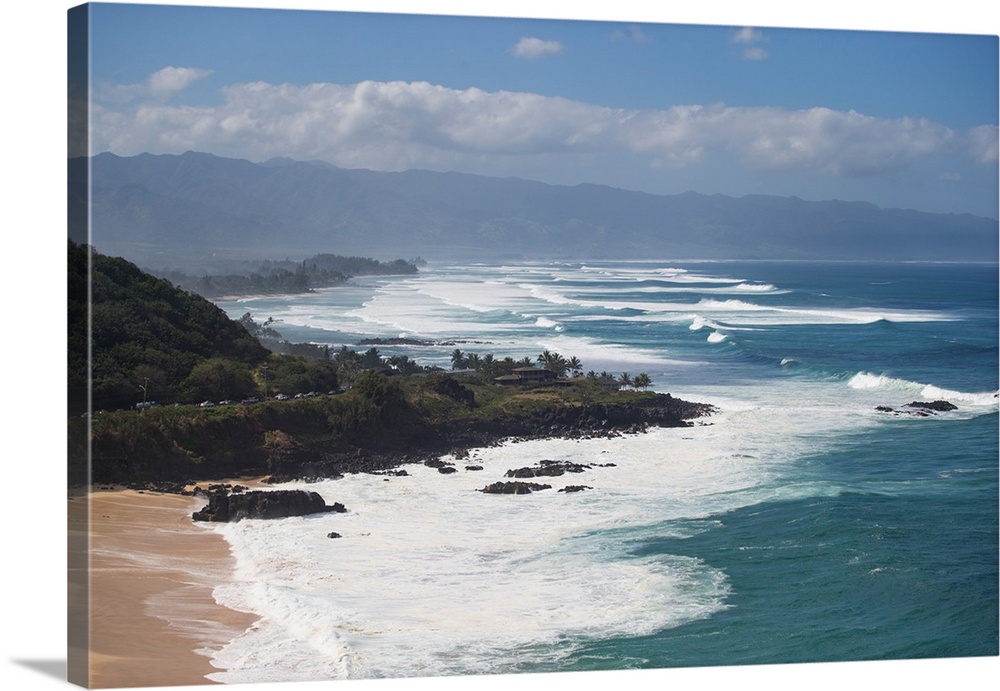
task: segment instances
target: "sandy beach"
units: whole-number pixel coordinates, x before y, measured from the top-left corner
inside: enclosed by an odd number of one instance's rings
[[[212,599],[213,586],[231,577],[234,561],[226,542],[219,535],[191,521],[191,512],[205,503],[200,498],[129,490],[93,491],[89,496],[91,510],[89,684],[95,688],[190,685],[214,683],[204,676],[218,670],[210,662],[209,655],[250,627],[257,617],[220,606]],[[70,531],[84,529],[88,495],[79,495],[69,500]]]

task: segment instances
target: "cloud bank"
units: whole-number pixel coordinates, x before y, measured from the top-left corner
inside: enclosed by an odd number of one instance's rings
[[[557,159],[569,166],[628,156],[631,162],[651,168],[680,168],[727,160],[753,170],[807,172],[846,176],[871,176],[899,170],[932,156],[950,156],[985,165],[998,162],[998,131],[992,124],[960,131],[920,118],[884,119],[823,108],[792,111],[768,107],[730,107],[722,104],[676,106],[662,110],[632,110],[609,108],[540,94],[451,89],[423,82],[363,82],[352,85],[324,83],[297,85],[256,82],[224,87],[220,104],[208,106],[173,105],[162,100],[208,72],[168,68],[151,77],[143,89],[152,98],[124,107],[114,101],[94,106],[92,117],[94,151],[108,150],[123,155],[199,150],[255,160],[285,155],[302,160],[321,159],[341,166],[391,170],[414,168],[479,170],[483,161]]]

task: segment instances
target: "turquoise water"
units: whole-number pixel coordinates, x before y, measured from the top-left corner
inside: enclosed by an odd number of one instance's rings
[[[362,477],[320,485],[331,501],[342,500],[357,512],[356,540],[344,539],[333,562],[295,562],[297,544],[279,558],[250,545],[288,545],[299,524],[224,529],[250,582],[274,581],[295,563],[295,583],[309,582],[310,599],[272,591],[272,605],[261,605],[260,593],[228,591],[225,600],[255,604],[274,630],[253,642],[256,663],[229,650],[225,681],[634,668],[996,655],[998,651],[998,287],[996,265],[649,262],[431,266],[416,277],[355,279],[349,287],[307,296],[259,298],[221,304],[233,316],[275,317],[285,339],[353,346],[363,336],[406,336],[441,342],[435,346],[379,348],[448,368],[452,349],[520,358],[546,349],[581,358],[586,370],[651,374],[655,390],[719,405],[722,412],[703,427],[599,445],[516,446],[481,454],[488,471],[547,457],[589,460],[615,457],[620,467],[595,473],[571,510],[539,494],[515,506],[485,503],[470,479],[464,486],[417,473],[400,483]],[[381,593],[395,588],[406,595],[393,612],[367,602],[364,591],[328,593],[307,575],[337,563]],[[418,492],[452,508],[441,526],[476,525],[453,544],[409,525],[408,507]],[[326,612],[322,632],[296,633],[279,621],[307,601]],[[924,417],[875,411],[880,404],[903,412],[908,402],[944,399],[959,409]],[[337,664],[281,663],[295,637]],[[509,602],[510,592],[532,594],[533,604],[500,619],[471,613]],[[393,525],[420,535],[419,548],[393,541]],[[417,585],[405,573],[448,573]],[[407,626],[434,628],[434,635],[404,635]]]
[[[996,464],[983,455],[996,452],[996,422],[992,415],[954,423],[947,434],[916,422],[844,440],[843,448],[803,461],[798,483],[822,479],[838,486],[834,495],[766,502],[716,516],[719,526],[688,539],[649,539],[635,546],[635,555],[681,554],[700,558],[728,573],[732,587],[727,610],[706,619],[640,639],[600,642],[580,654],[579,668],[600,668],[590,662],[629,655],[652,667],[977,656],[997,654],[997,533]]]

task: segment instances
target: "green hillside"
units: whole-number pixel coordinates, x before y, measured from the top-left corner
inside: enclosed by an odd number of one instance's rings
[[[215,372],[231,375],[245,371],[248,376],[251,367],[266,360],[269,352],[238,323],[233,321],[220,309],[205,299],[177,288],[170,282],[150,275],[124,259],[106,256],[86,246],[70,241],[68,266],[69,370],[69,407],[71,414],[87,411],[88,285],[90,289],[89,332],[92,362],[93,410],[129,408],[144,400],[171,401],[183,400],[199,393],[189,378],[200,364],[203,370],[210,361],[219,364]],[[88,255],[90,260],[90,278],[88,282]]]

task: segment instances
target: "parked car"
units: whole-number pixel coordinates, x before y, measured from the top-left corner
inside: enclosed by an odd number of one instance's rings
[[[283,401],[288,400],[289,397],[287,395],[278,393],[280,394],[275,395],[275,400]]]
[[[215,403],[211,401],[206,400],[199,404],[199,406],[205,408],[210,407],[214,407]]]

